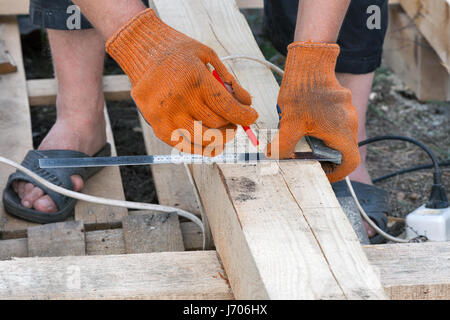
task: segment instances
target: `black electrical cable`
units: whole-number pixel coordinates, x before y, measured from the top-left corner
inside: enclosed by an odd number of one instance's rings
[[[421,142],[415,139],[409,137],[392,135],[387,135],[385,136],[379,136],[367,139],[359,143],[359,147],[372,143],[385,140],[397,140],[409,142],[414,144],[418,146],[426,152],[431,159],[433,163],[434,170],[434,174],[433,178],[434,180],[434,184],[442,184],[442,176],[441,171],[438,160],[436,156],[433,151]]]
[[[415,139],[409,137],[393,135],[387,135],[367,139],[359,143],[359,147],[372,143],[380,141],[389,140],[394,140],[405,141],[416,145],[425,151],[431,159],[433,163],[432,165],[434,169],[433,178],[433,184],[429,200],[426,206],[428,208],[445,208],[449,205],[446,194],[445,190],[442,184],[442,174],[437,157],[430,148],[429,148],[421,142]]]
[[[429,164],[420,165],[412,167],[411,167],[393,172],[389,174],[373,179],[372,180],[373,183],[377,183],[396,176],[416,171],[433,168],[435,166],[431,163]],[[445,161],[443,162],[439,162],[439,165],[441,168],[446,166],[450,166],[450,161]]]

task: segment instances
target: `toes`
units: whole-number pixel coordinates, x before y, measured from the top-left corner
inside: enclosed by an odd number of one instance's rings
[[[12,185],[13,189],[18,195],[20,199],[22,199],[21,203],[23,207],[29,208],[33,208],[38,211],[45,212],[57,212],[58,208],[52,199],[47,195],[43,191],[43,190],[35,186],[31,183],[23,181],[15,181]],[[82,177],[78,175],[70,176],[75,191],[79,191],[83,189],[84,183]]]
[[[73,175],[75,176],[71,176],[71,180],[74,188],[74,191],[78,191],[82,190],[83,186],[84,186],[84,182],[81,176],[77,175]]]
[[[44,192],[40,188],[36,187],[33,186],[32,190],[26,194],[26,195],[22,200],[22,205],[27,208],[31,208],[36,200],[37,200],[43,196],[44,196]]]
[[[45,195],[36,200],[33,205],[34,209],[38,210],[36,211],[47,212],[57,212],[57,207],[56,205],[51,198],[47,195]]]
[[[363,221],[364,227],[366,231],[369,238],[370,238],[376,235],[376,233],[374,229],[365,221]]]
[[[26,195],[25,191],[25,187],[27,183],[23,181],[19,181],[17,187],[17,193],[20,199],[23,199]]]

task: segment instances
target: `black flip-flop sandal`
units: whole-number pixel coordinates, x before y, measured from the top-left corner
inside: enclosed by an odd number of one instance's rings
[[[352,186],[359,201],[364,210],[367,214],[377,225],[380,229],[386,232],[387,230],[387,215],[389,211],[388,200],[388,193],[380,188],[370,185],[358,182],[352,181]],[[337,197],[350,197],[351,195],[345,180],[331,184]],[[387,241],[384,237],[377,233],[377,234],[369,239],[371,244],[377,244],[384,243]]]
[[[70,198],[50,190],[20,171],[17,171],[9,177],[8,182],[3,194],[3,203],[6,211],[10,214],[29,221],[40,223],[50,223],[63,221],[73,214],[73,210],[77,201],[76,199]],[[59,158],[90,157],[82,152],[67,150],[30,150],[21,165],[32,171],[49,182],[73,191],[73,185],[70,178],[73,175],[80,175],[84,182],[102,169],[102,167],[82,168],[60,168],[44,169],[40,168],[38,160],[42,158]],[[57,212],[51,213],[41,212],[30,208],[26,208],[21,205],[21,201],[19,197],[12,187],[13,182],[19,180],[29,182],[43,190],[54,201],[58,208]],[[92,157],[107,157],[111,156],[111,145],[108,143],[97,153]]]

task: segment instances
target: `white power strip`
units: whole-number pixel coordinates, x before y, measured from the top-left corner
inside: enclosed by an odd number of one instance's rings
[[[429,209],[424,205],[409,214],[406,218],[406,232],[407,238],[413,238],[420,235],[425,236],[431,241],[450,241],[450,206],[442,209]]]

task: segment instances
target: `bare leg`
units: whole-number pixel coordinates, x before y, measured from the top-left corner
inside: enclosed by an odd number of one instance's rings
[[[369,96],[370,95],[374,76],[374,73],[359,75],[352,74],[336,73],[337,77],[342,86],[351,90],[352,94],[352,102],[358,113],[359,120],[358,137],[358,141],[362,141],[367,138],[366,127],[366,114],[368,106]],[[372,184],[372,182],[366,167],[366,157],[367,149],[364,147],[360,148],[361,162],[357,169],[349,176],[352,180],[368,184]]]
[[[103,112],[104,102],[102,87],[102,79],[104,56],[104,42],[102,36],[94,29],[71,31],[48,30],[50,46],[52,51],[55,73],[58,83],[57,108],[57,118],[56,122],[38,149],[43,150],[58,149],[80,151],[92,156],[103,147],[106,142],[105,121]],[[58,210],[53,201],[39,188],[30,183],[16,182],[13,186],[21,199],[23,206],[45,212],[54,212]],[[80,176],[72,176],[72,182],[76,191],[82,190],[83,182]]]
[[[371,91],[374,75],[374,73],[359,75],[351,74],[337,73],[337,77],[342,86],[346,87],[352,91],[352,102],[358,113],[359,120],[358,137],[358,142],[367,139],[366,128],[366,114],[368,106],[369,96]],[[367,148],[365,147],[360,148],[361,163],[354,172],[349,175],[351,180],[368,184],[372,184],[372,182],[366,166],[366,160]],[[376,235],[374,229],[367,224],[364,220],[364,225],[369,237]]]

